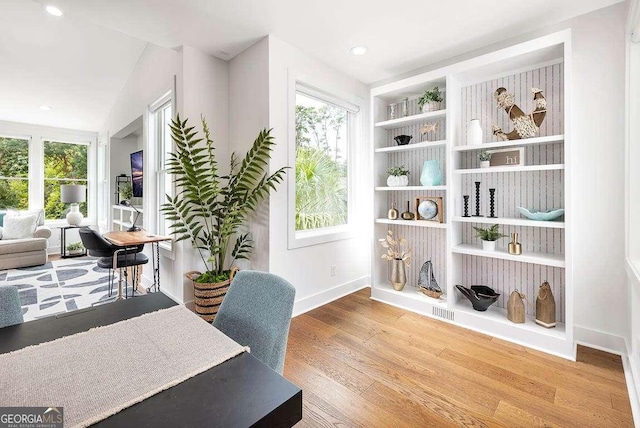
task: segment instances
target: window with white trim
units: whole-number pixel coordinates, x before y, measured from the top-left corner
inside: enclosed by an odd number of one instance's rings
[[[297,81],[295,91],[295,105],[293,116],[295,127],[290,150],[294,166],[290,176],[295,176],[291,188],[295,194],[290,200],[290,247],[304,246],[346,238],[351,232],[353,204],[352,185],[353,180],[351,151],[354,145],[356,124],[358,117],[358,107],[348,102],[324,92],[301,83]]]
[[[174,188],[170,174],[168,172],[166,165],[169,153],[173,151],[173,143],[170,126],[173,115],[173,111],[171,93],[169,92],[162,97],[150,107],[151,116],[152,144],[154,145],[156,156],[155,160],[157,197],[158,205],[165,203],[168,195],[173,197],[174,193]],[[158,234],[168,236],[171,232],[169,227],[170,223],[159,210],[156,220]]]
[[[43,144],[44,160],[44,205],[46,220],[64,219],[69,209],[68,205],[60,201],[61,185],[73,184],[74,185],[86,185],[89,193],[88,180],[89,144],[85,143],[75,143],[45,140]],[[82,202],[78,205],[84,217],[88,217],[87,202]],[[89,195],[87,195],[87,201],[89,200]]]
[[[27,209],[29,206],[29,151],[30,139],[24,138],[4,137],[0,137],[0,208],[6,208]]]

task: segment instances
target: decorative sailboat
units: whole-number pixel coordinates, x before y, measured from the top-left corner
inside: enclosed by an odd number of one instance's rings
[[[442,289],[439,287],[434,275],[433,266],[431,260],[427,260],[423,265],[420,271],[418,284],[419,286],[419,290],[426,295],[432,298],[438,299],[442,294]]]

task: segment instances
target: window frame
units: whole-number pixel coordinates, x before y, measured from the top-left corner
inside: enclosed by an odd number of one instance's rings
[[[359,201],[356,190],[356,174],[357,168],[355,160],[357,142],[359,141],[362,121],[361,112],[364,108],[352,97],[323,90],[308,79],[298,74],[294,71],[290,71],[289,77],[288,100],[288,163],[292,168],[287,175],[287,189],[288,205],[287,212],[288,250],[354,238],[359,230],[356,226],[356,207]],[[297,231],[295,225],[296,201],[295,195],[296,185],[295,165],[296,161],[296,139],[295,126],[296,96],[299,93],[325,103],[332,104],[346,110],[348,114],[347,129],[347,205],[347,223],[339,226]]]
[[[28,194],[28,208],[26,209],[31,209],[32,203],[33,194],[32,185],[32,160],[33,144],[33,140],[32,136],[24,134],[6,133],[0,132],[0,137],[2,138],[22,140],[27,141],[27,146],[28,170],[26,178],[14,177],[0,177],[0,180],[8,179],[6,180],[16,179],[27,180]],[[0,207],[0,209],[9,208],[11,207]],[[44,188],[44,181],[43,186]]]
[[[163,151],[163,146],[159,145],[156,137],[159,133],[160,127],[160,122],[156,119],[156,115],[167,107],[171,107],[171,119],[175,118],[176,106],[174,94],[175,90],[169,90],[148,106],[148,125],[147,123],[149,147],[152,147],[152,159],[145,160],[145,167],[152,166],[154,174],[154,189],[155,206],[159,207],[165,200],[166,179],[170,179],[172,196],[176,195],[176,187],[167,169],[163,164],[166,160],[166,155]],[[154,221],[154,229],[156,234],[170,236],[170,230],[167,225],[164,230],[160,230],[161,225],[165,222],[161,211],[157,209]],[[168,257],[173,257],[173,241],[163,241],[158,244],[162,254]],[[175,150],[175,145],[172,141],[170,149]]]

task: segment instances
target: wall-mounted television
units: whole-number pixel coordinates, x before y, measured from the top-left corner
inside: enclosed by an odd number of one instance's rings
[[[130,155],[131,165],[131,170],[133,193],[134,197],[143,197],[143,150],[135,152]]]

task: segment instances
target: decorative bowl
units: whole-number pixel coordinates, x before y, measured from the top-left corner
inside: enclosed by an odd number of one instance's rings
[[[540,211],[533,209],[529,209],[522,207],[517,207],[517,210],[523,215],[529,219],[539,221],[551,221],[556,219],[563,215],[564,215],[565,210],[561,208],[559,209],[554,209],[546,211]]]
[[[486,311],[492,304],[496,302],[500,295],[491,288],[487,286],[479,285],[474,285],[469,288],[467,288],[461,285],[456,285],[456,287],[471,303],[474,310],[481,311]]]
[[[397,145],[407,145],[410,141],[412,138],[412,136],[406,135],[401,135],[394,137],[395,142],[396,140]]]

